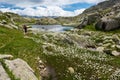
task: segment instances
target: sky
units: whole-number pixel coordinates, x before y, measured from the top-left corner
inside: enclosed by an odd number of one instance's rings
[[[95,5],[100,2],[105,1],[106,0],[0,0],[0,11],[5,12],[11,12],[19,14],[19,15],[34,16],[40,17],[45,16],[65,16],[63,17],[75,16],[81,14],[85,9],[90,7],[91,6]]]

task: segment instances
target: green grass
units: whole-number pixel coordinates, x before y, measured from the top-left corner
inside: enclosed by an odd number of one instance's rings
[[[78,80],[83,79],[87,80],[92,77],[94,78],[90,80],[99,79],[106,80],[106,78],[109,78],[112,73],[118,68],[120,68],[120,62],[119,57],[114,57],[106,54],[79,48],[80,47],[76,46],[72,41],[69,40],[71,39],[75,41],[80,41],[82,37],[78,37],[80,35],[84,32],[85,32],[85,29],[82,33],[82,31],[68,33],[62,33],[58,34],[46,32],[40,33],[36,35],[35,35],[28,33],[27,35],[28,38],[24,38],[25,36],[22,31],[11,29],[5,28],[1,26],[0,29],[0,54],[10,54],[14,56],[14,58],[21,58],[25,60],[33,69],[38,77],[40,77],[38,68],[38,64],[37,58],[39,57],[47,64],[51,66],[55,69],[57,76],[58,80]],[[90,39],[93,38],[93,41],[98,35],[102,35],[102,37],[105,35],[111,35],[114,33],[109,33],[105,34],[105,32],[100,32],[92,31],[93,34]],[[68,72],[68,67],[73,67],[75,71],[76,72],[72,74]],[[107,72],[109,68],[110,70],[112,65],[112,71]],[[93,30],[93,29],[90,28],[93,26],[89,26],[88,32],[89,29]],[[62,35],[67,35],[64,37],[60,36]],[[97,39],[99,44],[99,42],[100,39]],[[44,43],[48,43],[49,44],[44,44]],[[75,35],[77,34],[77,37]],[[42,36],[45,35],[45,37]],[[66,38],[69,37],[68,39]]]
[[[86,30],[96,31],[95,27],[92,25],[87,25],[87,26],[83,28]]]
[[[0,54],[10,54],[14,56],[14,58],[21,58],[25,60],[35,71],[36,75],[39,76],[38,74],[39,72],[36,67],[37,65],[37,60],[35,59],[39,56],[39,52],[42,50],[38,47],[38,44],[34,42],[34,41],[30,39],[24,38],[23,32],[17,30],[5,28],[5,27],[0,26],[0,38],[1,36],[0,41]]]
[[[83,30],[81,31],[68,33],[66,38],[64,38],[58,35],[59,36],[54,36],[46,34],[49,37],[47,41],[44,42],[49,43],[51,44],[49,45],[46,44],[46,48],[44,49],[44,53],[40,56],[43,60],[44,61],[48,64],[54,67],[57,73],[58,78],[60,78],[57,80],[62,80],[64,77],[64,80],[80,80],[80,78],[78,77],[82,76],[81,79],[83,79],[87,80],[91,78],[94,74],[94,78],[93,78],[90,80],[96,79],[100,79],[104,80],[109,79],[110,75],[117,69],[115,68],[119,68],[120,64],[119,57],[117,57],[111,56],[101,52],[101,53],[84,49],[78,48],[78,46],[75,46],[74,43],[69,43],[70,39],[69,39],[66,41],[65,39],[69,36],[72,40],[78,41],[82,40],[80,39],[82,38],[77,37],[77,40],[76,39],[75,35],[72,34],[78,34],[78,36],[82,34],[88,32],[88,30]],[[97,41],[98,44],[99,42],[99,41],[106,36],[110,36],[114,34],[110,33],[107,33],[98,31],[92,31],[92,34],[95,34],[90,36],[89,40],[95,41],[93,40]],[[75,69],[75,73],[73,74],[68,73],[68,67],[73,67]],[[114,67],[114,69],[112,71],[106,72],[112,67]],[[74,37],[73,39],[71,35],[73,35]],[[77,73],[81,73],[80,75]],[[99,39],[95,39],[98,38],[100,38]],[[98,37],[103,37],[101,38]],[[98,66],[95,65],[97,64]],[[87,63],[86,61],[87,59]],[[95,66],[97,67],[94,67]],[[106,67],[103,67],[104,66]],[[97,73],[98,72],[100,73]]]
[[[64,77],[64,80],[79,80],[80,78],[83,79],[87,80],[90,79],[90,78],[93,74],[95,77],[94,76],[94,80],[96,76],[96,79],[98,79],[98,75],[100,76],[102,80],[105,79],[105,80],[109,78],[109,75],[113,74],[111,73],[113,72],[106,73],[102,73],[103,72],[102,71],[107,70],[108,67],[109,69],[109,66],[113,66],[118,67],[119,67],[120,63],[120,62],[117,63],[118,65],[116,66],[116,64],[115,66],[116,62],[115,60],[109,60],[109,58],[113,58],[111,56],[107,55],[106,54],[106,59],[108,59],[108,61],[102,60],[100,60],[98,56],[101,54],[104,54],[102,53],[95,52],[91,51],[88,51],[80,49],[75,50],[77,49],[73,47],[73,48],[71,47],[68,51],[67,49],[67,53],[65,49],[63,53],[59,52],[59,49],[58,51],[54,51],[53,54],[49,54],[49,50],[48,53],[47,55],[47,53],[43,53],[41,56],[42,59],[48,63],[46,64],[48,64],[55,68],[56,72],[57,72],[58,80],[63,80]],[[74,74],[70,74],[68,71],[68,67],[73,67],[75,71],[75,73]],[[99,65],[98,69],[93,67],[94,65],[95,67],[95,64],[99,64]],[[103,68],[101,70],[100,69],[100,67],[102,67],[104,65],[106,65],[105,69]],[[69,53],[69,50],[73,50],[74,51],[73,53]],[[96,71],[99,71],[100,70],[100,71],[102,72],[101,73],[96,73]],[[92,56],[96,56],[96,58],[92,58]],[[75,55],[79,55],[77,57],[73,56]],[[89,62],[86,63],[85,61],[87,60]],[[81,75],[80,75],[77,73],[81,73]],[[91,63],[89,63],[90,60]],[[87,53],[86,55],[84,54]],[[111,62],[113,61],[113,63]],[[91,67],[89,66],[93,66]]]
[[[108,31],[104,31],[96,30],[94,25],[87,25],[87,26],[83,28],[83,29],[91,31],[95,31],[108,33],[114,33],[112,34],[120,33],[120,29]]]

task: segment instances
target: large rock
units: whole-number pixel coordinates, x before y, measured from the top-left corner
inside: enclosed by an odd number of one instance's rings
[[[77,28],[81,29],[85,27],[88,23],[88,18],[86,17],[81,21],[80,25],[77,26]]]
[[[11,80],[6,72],[3,67],[1,63],[0,64],[0,80]]]
[[[34,72],[29,66],[26,62],[20,59],[16,59],[11,61],[9,60],[5,60],[6,67],[7,65],[10,71],[12,71],[13,75],[17,78],[21,80],[38,80],[34,74]]]
[[[93,13],[89,14],[85,15],[85,16],[81,21],[80,25],[76,27],[80,29],[85,27],[87,25],[93,24],[94,22],[100,20],[101,16],[99,13]]]
[[[95,28],[98,30],[101,30],[108,31],[120,28],[120,24],[118,20],[116,19],[105,17],[102,18],[102,19],[95,24]]]

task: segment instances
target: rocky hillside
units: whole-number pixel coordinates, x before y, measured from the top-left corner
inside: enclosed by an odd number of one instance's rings
[[[53,19],[57,20],[61,25],[69,26],[73,26],[74,27],[78,25],[79,23],[79,21],[76,21],[76,17],[58,17]]]
[[[36,19],[24,17],[22,17],[17,14],[8,12],[4,13],[0,12],[0,25],[3,26],[10,28],[12,28],[13,30],[13,28],[17,29],[21,27],[22,24],[30,24],[35,23]]]
[[[60,24],[58,21],[53,18],[46,18],[48,17],[44,18],[37,19],[35,24],[42,25],[49,25]]]
[[[115,5],[119,3],[120,3],[120,1],[118,0],[106,0],[106,1],[98,3],[98,4],[91,7],[87,9],[83,12],[83,14],[86,13],[84,14],[89,13],[93,13],[99,11],[105,10],[109,8],[111,8]]]
[[[86,26],[87,25],[93,25],[93,27],[94,27],[98,30],[111,31],[109,30],[119,29],[120,27],[120,1],[118,0],[108,0],[103,2],[102,2],[85,10],[83,13],[78,16],[77,16],[80,22],[80,26],[79,24],[78,28],[82,28]]]
[[[119,28],[120,22],[119,23],[120,19],[120,8],[119,4],[120,6],[120,1],[118,0],[106,0],[106,1],[99,3],[98,4],[91,7],[87,9],[81,14],[77,16],[73,17],[61,17],[53,18],[63,25],[69,25],[77,27],[81,29],[82,28],[88,25],[92,25],[95,29],[100,30],[108,31],[112,30],[117,29]],[[105,27],[104,29],[104,25],[105,23]],[[113,25],[110,24],[113,23]],[[112,26],[109,26],[110,25]]]

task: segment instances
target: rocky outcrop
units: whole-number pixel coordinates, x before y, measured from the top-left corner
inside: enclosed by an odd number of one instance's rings
[[[10,23],[11,24],[4,24],[0,23],[0,26],[3,26],[10,29],[18,29],[18,26],[15,25]]]
[[[2,26],[12,29],[20,29],[22,24],[31,23],[35,23],[36,19],[26,17],[22,17],[17,14],[9,12],[3,12],[5,13],[1,12],[0,13],[0,26]]]
[[[87,25],[93,24],[95,22],[99,20],[100,20],[101,16],[99,13],[93,13],[89,14],[85,15],[86,16],[82,19],[80,24],[77,28],[81,29],[82,28],[83,28]]]
[[[39,69],[41,77],[42,80],[47,80],[45,79],[49,80],[47,79],[53,80],[57,80],[57,78],[55,70],[52,66],[48,65],[46,65],[43,61],[39,59],[39,64],[38,62],[39,68]]]
[[[15,15],[17,14],[11,13],[5,12],[7,13],[1,13],[0,16],[0,26],[2,26],[12,29],[18,29],[18,25],[17,27],[16,24],[14,20],[13,21],[13,16],[12,15],[16,16]]]
[[[53,18],[40,18],[42,19],[38,19],[36,22],[36,24],[41,25],[50,25],[59,24],[58,21],[57,21]]]
[[[21,59],[16,59],[11,61],[9,60],[5,60],[5,64],[7,65],[11,72],[12,70],[13,74],[13,76],[14,74],[16,78],[23,80],[38,80],[34,74],[34,72],[29,66],[26,62]]]
[[[120,28],[120,14],[119,16],[120,12],[120,1],[116,0],[113,0],[115,1],[112,0],[107,1],[112,4],[114,4],[110,6],[112,7],[106,7],[106,9],[105,10],[101,10],[101,12],[99,12],[103,15],[102,16],[101,20],[97,21],[97,24],[96,22],[95,27],[96,29],[108,31],[118,29]],[[114,1],[112,2],[110,1]]]
[[[84,18],[81,22],[81,24],[76,27],[80,29],[81,29],[85,27],[88,23],[88,18]]]
[[[24,61],[23,60],[18,58],[18,59],[11,60],[7,60],[13,58],[13,56],[11,55],[0,55],[1,62],[0,60],[1,64],[0,62],[0,80],[11,80],[11,74],[13,75],[15,79],[26,80],[38,80],[34,73],[34,72],[30,66]],[[9,72],[10,72],[12,73],[8,73]]]
[[[0,64],[0,80],[11,80],[3,67],[1,63]]]
[[[106,0],[106,1],[98,3],[98,4],[91,7],[85,10],[83,13],[91,13],[99,11],[109,9],[107,8],[113,7],[116,3],[120,3],[120,0]]]
[[[95,23],[95,28],[98,30],[102,30],[107,31],[114,30],[120,28],[120,1],[118,0],[106,0],[108,1],[104,1],[100,3],[98,3],[98,4],[87,9],[80,15],[77,17],[84,15],[85,15],[84,18],[85,19],[80,18],[81,20],[80,25],[77,27],[81,29],[82,28],[86,27],[88,25],[93,25],[93,27]]]
[[[120,28],[120,25],[118,20],[111,18],[105,17],[103,18],[95,24],[95,28],[98,30],[101,30],[108,31]]]

